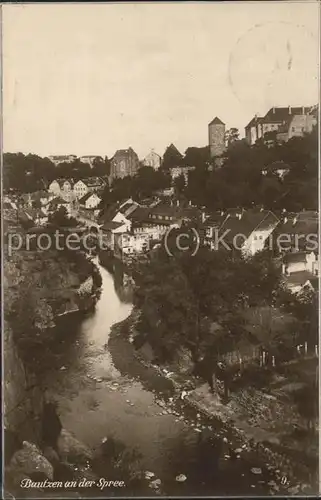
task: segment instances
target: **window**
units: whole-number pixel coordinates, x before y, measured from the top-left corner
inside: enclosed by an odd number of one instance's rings
[[[295,132],[295,127],[292,127],[292,132]]]

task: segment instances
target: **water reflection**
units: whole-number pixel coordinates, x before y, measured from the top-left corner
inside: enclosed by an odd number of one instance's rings
[[[219,436],[220,429],[215,430],[217,437],[205,430],[210,423],[204,421],[201,432],[195,432],[196,410],[187,411],[179,407],[170,411],[163,411],[158,403],[159,399],[167,401],[173,390],[171,382],[138,362],[130,345],[121,338],[113,338],[106,347],[112,325],[128,317],[132,309],[130,300],[131,286],[121,269],[114,268],[115,278],[98,263],[103,283],[101,296],[93,314],[81,321],[68,319],[60,325],[61,335],[56,349],[57,363],[48,378],[47,383],[53,397],[57,401],[63,426],[74,433],[76,437],[98,453],[95,467],[101,472],[106,465],[105,454],[102,443],[110,437],[126,457],[127,465],[118,472],[127,477],[128,466],[140,471],[150,470],[161,480],[167,494],[191,495],[228,493],[236,494],[258,493],[262,487],[255,478],[257,489],[250,489],[249,466],[242,460],[227,460],[223,457],[228,451]],[[175,481],[175,476],[184,473],[188,479],[185,484]],[[137,488],[132,494],[142,494],[138,481]]]

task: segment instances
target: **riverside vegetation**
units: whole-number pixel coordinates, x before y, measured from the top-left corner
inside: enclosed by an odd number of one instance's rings
[[[314,484],[316,477],[318,451],[317,445],[318,391],[317,367],[318,363],[314,348],[318,343],[318,306],[316,293],[307,291],[296,297],[285,290],[276,264],[265,251],[245,261],[240,253],[202,249],[193,257],[179,253],[169,258],[164,248],[156,249],[148,261],[137,265],[133,270],[135,281],[134,303],[136,312],[132,329],[133,342],[140,354],[148,353],[149,361],[172,373],[175,380],[183,387],[189,384],[191,402],[209,414],[234,424],[247,437],[268,447],[288,471]],[[298,354],[297,345],[305,345],[304,354]]]

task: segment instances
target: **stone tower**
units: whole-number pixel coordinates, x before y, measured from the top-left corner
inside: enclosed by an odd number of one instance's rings
[[[211,158],[222,155],[225,150],[225,124],[216,116],[208,125],[209,140],[210,154]]]

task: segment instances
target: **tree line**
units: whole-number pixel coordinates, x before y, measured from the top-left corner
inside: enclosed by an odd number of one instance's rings
[[[275,141],[261,139],[253,146],[248,145],[245,140],[238,140],[234,128],[229,135],[228,144],[221,167],[217,168],[215,158],[210,158],[209,148],[188,147],[183,156],[172,144],[166,149],[160,169],[156,172],[150,167],[141,167],[136,176],[116,179],[103,195],[103,205],[131,196],[138,201],[145,197],[152,196],[160,190],[173,185],[175,189],[175,197],[187,202],[189,201],[198,206],[203,206],[211,210],[226,209],[238,207],[249,208],[260,206],[278,212],[284,209],[295,212],[304,209],[318,210],[318,142],[317,127],[312,132],[301,137],[294,137],[285,143],[279,144]],[[171,180],[171,168],[178,167],[195,167],[188,171],[187,180],[183,174]]]
[[[106,156],[105,159],[97,157],[94,161],[92,167],[87,163],[81,162],[79,158],[70,163],[63,162],[55,166],[53,162],[48,158],[43,158],[35,154],[11,153],[4,153],[3,158],[3,185],[5,191],[11,190],[20,193],[27,193],[39,190],[48,189],[49,183],[58,178],[72,178],[77,180],[94,176],[108,176],[110,172],[110,161]]]
[[[134,305],[140,312],[135,343],[137,349],[147,341],[152,347],[156,363],[176,362],[183,350],[189,354],[195,373],[201,375],[212,387],[212,376],[214,372],[220,378],[222,374],[217,374],[219,364],[229,352],[242,353],[254,350],[268,355],[268,364],[271,369],[275,361],[278,365],[295,357],[297,344],[308,342],[311,347],[318,343],[318,307],[316,294],[306,291],[300,296],[296,296],[287,291],[282,282],[279,270],[267,251],[260,252],[251,259],[244,259],[240,252],[230,252],[223,249],[213,252],[206,248],[201,248],[195,256],[178,253],[170,257],[163,247],[153,251],[153,256],[146,262],[138,264],[134,272],[135,284]],[[235,365],[226,370],[226,374],[233,372]]]
[[[279,211],[285,208],[289,211],[299,211],[303,209],[318,209],[318,134],[316,126],[312,132],[301,137],[293,137],[287,143],[278,144],[276,140],[260,139],[254,146],[249,146],[245,140],[239,140],[236,129],[227,132],[227,149],[222,160],[223,164],[219,169],[214,158],[210,158],[209,148],[188,147],[183,156],[172,143],[165,151],[160,169],[156,171],[151,167],[141,166],[136,176],[116,179],[108,186],[103,194],[102,207],[130,196],[138,201],[151,196],[173,184],[175,189],[175,196],[199,206],[205,206],[210,210],[225,209],[236,207],[250,208],[254,206],[263,206],[267,209]],[[19,192],[29,192],[46,188],[53,179],[61,177],[78,179],[93,176],[108,176],[110,172],[110,160],[97,157],[92,168],[78,159],[71,163],[63,163],[55,167],[49,159],[30,154],[29,155],[5,153],[3,159],[3,181],[5,189],[11,188]],[[188,180],[183,174],[171,182],[171,168],[178,167],[195,167],[188,172]]]

